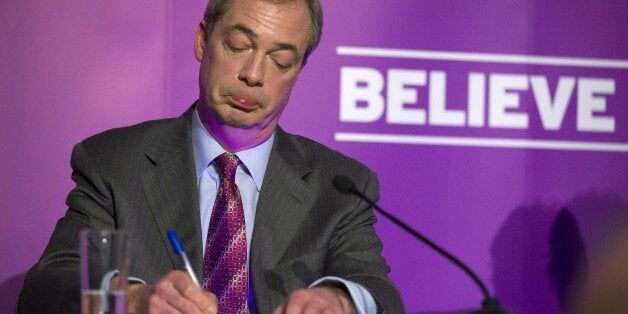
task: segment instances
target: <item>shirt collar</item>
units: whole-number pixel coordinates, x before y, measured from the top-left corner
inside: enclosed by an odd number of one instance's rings
[[[198,113],[198,109],[195,109],[193,114],[192,123],[192,137],[197,180],[213,160],[222,153],[226,152],[222,147],[205,128],[201,121]],[[274,132],[270,138],[255,147],[245,150],[237,152],[236,154],[255,182],[257,190],[260,191],[274,140]]]

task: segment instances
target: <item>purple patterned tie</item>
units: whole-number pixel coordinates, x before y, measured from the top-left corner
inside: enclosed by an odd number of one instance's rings
[[[218,313],[248,313],[247,303],[248,291],[247,260],[247,252],[244,213],[240,193],[235,181],[235,175],[239,160],[237,156],[233,154],[224,153],[215,158],[215,164],[220,176],[220,185],[211,216],[206,245],[203,270],[203,286],[205,290],[210,291],[218,297]]]

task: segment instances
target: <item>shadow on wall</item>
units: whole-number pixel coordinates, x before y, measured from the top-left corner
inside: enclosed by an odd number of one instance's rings
[[[513,211],[497,234],[492,245],[493,273],[494,293],[504,307],[516,313],[522,314],[529,313],[558,313],[559,309],[555,297],[550,293],[551,289],[547,277],[547,272],[550,261],[548,242],[550,231],[558,209],[539,204],[527,206],[522,206]]]
[[[574,312],[570,308],[571,298],[576,292],[577,288],[582,284],[586,284],[589,270],[584,243],[576,220],[572,213],[563,207],[559,212],[555,221],[550,231],[549,243],[550,263],[548,270],[549,280],[552,287],[556,293],[557,300],[562,313],[570,313]]]
[[[496,236],[492,245],[493,275],[496,296],[505,307],[517,313],[569,313],[570,298],[581,283],[586,283],[592,262],[603,248],[606,239],[617,230],[628,217],[628,204],[615,195],[592,192],[576,196],[564,204],[547,205],[538,203],[519,207],[512,212]]]
[[[23,285],[26,273],[22,273],[9,278],[0,285],[0,313],[13,313],[20,291]]]

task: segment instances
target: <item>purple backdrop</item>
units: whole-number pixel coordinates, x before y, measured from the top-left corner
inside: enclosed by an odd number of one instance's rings
[[[507,307],[519,313],[558,313],[563,297],[578,273],[594,275],[604,240],[628,214],[628,92],[628,3],[624,1],[480,1],[402,1],[385,5],[377,1],[326,1],[324,39],[302,74],[281,123],[286,130],[306,135],[364,162],[379,174],[382,196],[380,204],[468,262]],[[96,132],[149,119],[178,115],[197,98],[197,65],[192,53],[193,34],[205,1],[86,1],[73,0],[55,3],[28,0],[0,2],[3,49],[0,56],[2,108],[0,134],[5,150],[1,157],[0,313],[12,309],[25,272],[40,256],[56,221],[65,211],[64,198],[72,186],[68,159],[73,144]],[[476,307],[482,296],[462,273],[382,218],[375,226],[385,245],[384,252],[409,312],[449,310]]]

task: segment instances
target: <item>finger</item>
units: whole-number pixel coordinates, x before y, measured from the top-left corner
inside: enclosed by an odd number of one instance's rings
[[[190,300],[185,297],[176,287],[177,285],[181,285],[180,281],[184,278],[174,272],[169,274],[162,280],[155,285],[155,293],[162,299],[178,311],[186,313],[201,313],[201,310]]]
[[[155,296],[155,299],[159,299],[166,302],[175,309],[179,312],[192,313],[198,313],[198,311],[195,311],[195,307],[193,303],[185,298],[174,286],[172,282],[168,280],[164,280],[159,282],[155,286],[155,295],[152,296],[151,297]]]
[[[281,304],[280,306],[276,308],[273,312],[273,314],[283,314],[285,312],[285,308],[284,304]]]
[[[177,309],[173,307],[167,302],[157,294],[152,294],[148,299],[148,303],[147,305],[148,309],[148,313],[181,313]]]
[[[312,296],[310,292],[306,289],[301,289],[292,293],[284,303],[285,313],[301,313],[304,308],[305,304],[310,300]]]
[[[317,300],[322,304],[323,313],[327,311],[327,309],[331,309],[335,313],[352,313],[355,309],[353,303],[349,296],[342,290],[336,287],[319,286],[311,289],[313,292],[316,291],[315,295]]]
[[[300,313],[307,314],[315,314],[322,313],[322,312],[324,308],[323,304],[322,304],[316,300],[311,300],[311,301],[304,304],[302,309],[301,309]]]
[[[187,291],[183,293],[187,300],[191,301],[198,310],[203,313],[217,313],[218,309],[218,304],[216,296],[210,292],[202,291],[195,286]]]
[[[200,311],[204,313],[212,313],[217,312],[217,298],[213,293],[202,290],[192,281],[190,277],[186,275],[185,278],[178,278],[178,280],[174,281],[174,288],[185,298],[193,303],[196,308]]]
[[[218,302],[217,298],[215,294],[210,292],[204,291],[205,299],[205,301],[201,302],[200,308],[205,313],[212,313],[214,314],[218,312]]]

